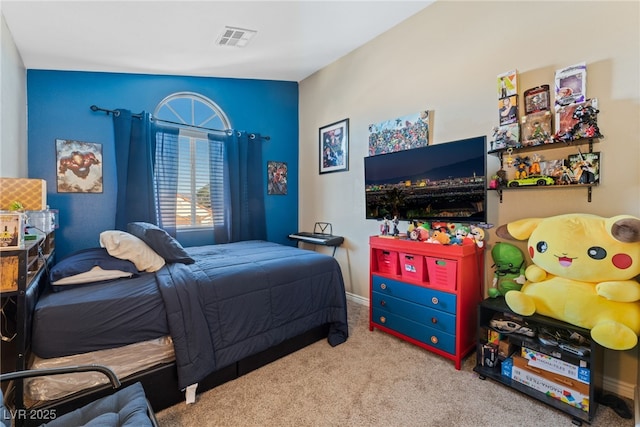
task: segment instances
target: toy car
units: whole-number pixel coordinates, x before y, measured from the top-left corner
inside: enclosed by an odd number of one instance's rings
[[[540,186],[551,185],[555,184],[555,179],[551,177],[543,175],[531,175],[524,178],[508,180],[507,187],[532,186]]]

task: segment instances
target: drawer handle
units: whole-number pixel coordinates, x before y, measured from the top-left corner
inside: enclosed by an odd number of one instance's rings
[[[432,316],[431,321],[433,324],[437,324],[438,323],[438,319],[434,317],[433,318]]]
[[[385,305],[386,307],[386,302],[385,300],[381,300],[380,303],[380,305],[384,307]]]
[[[432,297],[431,302],[435,305],[439,304],[439,301],[437,297]]]
[[[430,341],[434,344],[438,344],[438,338],[435,336],[431,336]]]
[[[386,324],[386,317],[382,316],[380,316],[380,323],[384,324],[385,322]]]
[[[387,286],[385,283],[382,283],[380,286],[381,289],[384,290],[388,287]]]

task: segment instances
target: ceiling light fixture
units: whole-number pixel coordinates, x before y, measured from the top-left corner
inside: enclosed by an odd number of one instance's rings
[[[257,32],[256,30],[252,30],[234,27],[226,26],[223,31],[217,39],[216,44],[223,46],[245,47],[250,40]]]

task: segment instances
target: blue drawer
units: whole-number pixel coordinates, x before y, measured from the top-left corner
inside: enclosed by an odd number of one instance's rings
[[[417,322],[424,325],[450,334],[455,336],[456,319],[454,315],[401,299],[377,292],[373,292],[372,297],[372,302],[373,306]]]
[[[384,326],[395,331],[448,353],[455,355],[455,337],[439,330],[428,327],[398,315],[376,307],[374,307],[372,319],[374,323]]]
[[[419,286],[411,285],[395,280],[372,275],[372,291],[410,301],[429,307],[448,312],[456,315],[456,295]]]

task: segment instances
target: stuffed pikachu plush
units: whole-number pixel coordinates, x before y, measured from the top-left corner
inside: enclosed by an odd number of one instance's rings
[[[591,330],[591,338],[604,347],[616,350],[627,350],[636,346],[640,332],[640,283],[636,280],[640,273],[640,219],[629,215],[620,215],[609,218],[588,214],[567,214],[544,218],[531,218],[515,221],[499,227],[495,233],[504,239],[528,240],[527,248],[532,264],[525,270],[526,282],[520,291],[510,291],[504,297],[510,309],[520,315],[527,316],[537,313]]]

